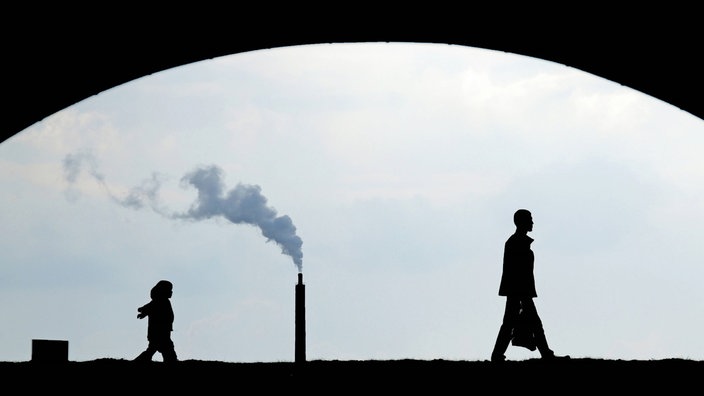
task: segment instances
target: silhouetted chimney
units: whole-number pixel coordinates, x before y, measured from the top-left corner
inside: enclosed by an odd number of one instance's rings
[[[295,363],[304,363],[306,360],[306,343],[305,320],[305,286],[303,283],[303,277],[302,273],[298,273],[298,282],[295,288]]]

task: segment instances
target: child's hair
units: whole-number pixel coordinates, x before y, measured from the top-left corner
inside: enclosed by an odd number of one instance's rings
[[[152,299],[163,298],[168,298],[171,296],[168,294],[172,291],[173,287],[172,283],[166,280],[160,280],[151,290],[150,295]]]

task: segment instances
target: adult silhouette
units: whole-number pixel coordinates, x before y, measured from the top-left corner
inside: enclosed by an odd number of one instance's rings
[[[514,214],[513,218],[516,230],[505,243],[504,249],[502,274],[498,295],[506,297],[503,319],[491,356],[491,362],[505,362],[505,352],[512,341],[515,346],[525,347],[531,350],[538,349],[542,359],[564,359],[570,356],[558,356],[549,348],[541,321],[533,300],[537,295],[534,276],[534,254],[531,248],[533,239],[526,234],[533,230],[533,220],[531,212],[525,209],[519,209]]]
[[[170,300],[173,292],[173,287],[172,283],[166,280],[160,280],[150,291],[151,301],[143,306],[138,308],[138,312],[137,318],[142,319],[148,316],[148,328],[147,333],[148,345],[147,349],[138,356],[134,361],[151,361],[156,352],[162,353],[164,363],[172,363],[178,361],[177,357],[171,337],[171,333],[173,329],[174,314]]]

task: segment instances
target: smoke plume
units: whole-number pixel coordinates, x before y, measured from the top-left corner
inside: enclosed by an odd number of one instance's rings
[[[82,170],[86,168],[91,177],[95,179],[104,189],[112,201],[124,207],[135,209],[141,209],[148,205],[156,212],[163,215],[168,216],[165,210],[158,206],[158,193],[162,182],[160,177],[157,173],[153,173],[150,179],[143,181],[140,185],[130,188],[129,192],[123,197],[119,197],[117,194],[113,193],[105,181],[104,177],[98,170],[97,159],[89,152],[81,152],[79,153],[66,155],[63,161],[63,167],[65,179],[71,186],[75,184]],[[72,201],[77,199],[77,192],[69,188],[66,192],[67,197]]]
[[[223,170],[214,165],[198,168],[185,175],[181,180],[183,187],[194,187],[197,191],[197,197],[188,210],[180,212],[170,212],[162,207],[159,202],[159,192],[162,182],[158,174],[154,173],[151,178],[144,181],[138,186],[131,188],[125,196],[121,197],[111,191],[102,174],[98,172],[97,162],[90,153],[80,153],[78,154],[69,154],[64,158],[63,165],[65,179],[71,187],[77,180],[82,169],[86,168],[91,177],[98,181],[115,203],[127,208],[138,210],[148,206],[158,214],[173,219],[193,221],[199,221],[221,216],[235,224],[246,224],[258,227],[267,241],[274,241],[281,249],[283,254],[290,256],[300,272],[302,272],[302,240],[296,233],[296,227],[288,215],[278,215],[276,210],[267,204],[267,199],[261,192],[261,186],[238,183],[233,189],[226,192],[223,180]]]
[[[246,224],[258,226],[266,240],[275,242],[282,248],[282,253],[290,256],[300,271],[302,270],[302,239],[296,235],[296,228],[288,215],[277,216],[277,211],[267,205],[267,198],[261,194],[261,188],[256,185],[239,184],[225,194],[222,179],[222,170],[214,165],[197,169],[185,175],[181,182],[194,187],[198,190],[198,198],[188,211],[174,214],[173,218],[197,220],[201,220],[217,216],[222,216],[236,224]]]

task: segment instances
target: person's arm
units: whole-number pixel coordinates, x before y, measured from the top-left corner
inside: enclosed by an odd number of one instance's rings
[[[151,306],[151,301],[143,306],[137,309],[139,313],[138,313],[137,317],[138,319],[142,319],[147,316],[149,315]]]

